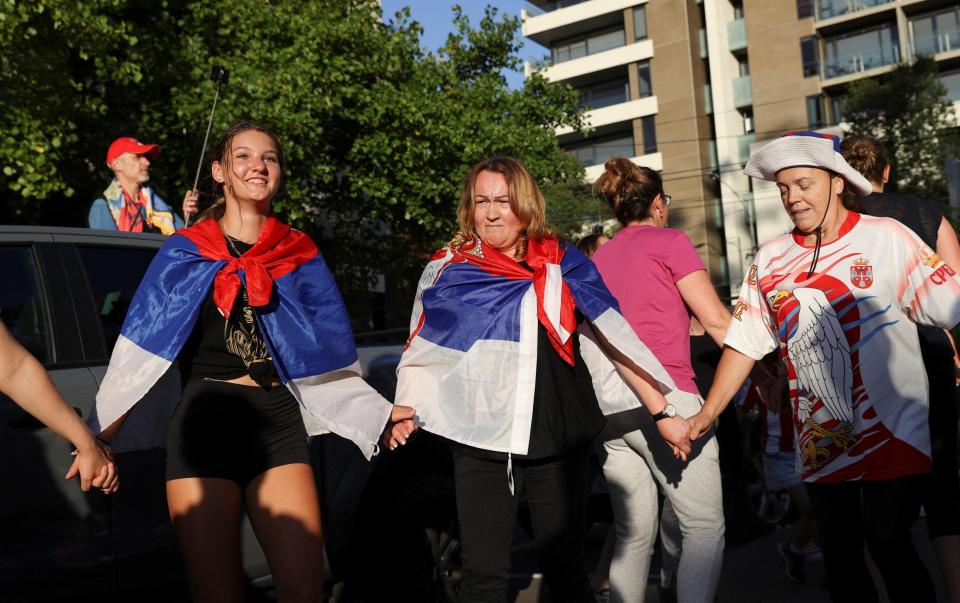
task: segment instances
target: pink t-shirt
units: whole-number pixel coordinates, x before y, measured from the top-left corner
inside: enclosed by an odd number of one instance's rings
[[[706,269],[689,239],[683,232],[673,229],[644,225],[627,227],[618,232],[610,242],[600,247],[592,257],[605,283],[620,304],[621,312],[640,338],[656,356],[682,391],[699,394],[690,357],[690,313],[676,286],[677,282],[692,272]]]

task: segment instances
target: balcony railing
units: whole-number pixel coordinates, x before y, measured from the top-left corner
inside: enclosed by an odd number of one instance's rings
[[[745,75],[737,78],[733,80],[734,106],[739,109],[752,105],[752,94],[751,79],[749,75]]]
[[[887,65],[891,65],[899,62],[899,48],[894,46],[884,48],[864,49],[854,54],[841,55],[834,57],[828,56],[823,63],[821,76],[824,80],[857,73]]]
[[[818,0],[816,4],[816,14],[818,20],[822,20],[843,15],[854,13],[881,5],[892,3],[895,0]]]
[[[954,30],[954,31],[931,33],[919,35],[915,35],[912,44],[914,56],[931,55],[960,49],[960,30]]]
[[[729,49],[732,52],[737,52],[746,48],[747,44],[745,25],[745,19],[742,18],[727,22],[727,29]]]

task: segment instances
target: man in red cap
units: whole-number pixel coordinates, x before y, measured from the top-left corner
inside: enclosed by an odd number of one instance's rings
[[[184,222],[163,199],[145,184],[149,179],[150,159],[158,157],[161,148],[155,144],[143,144],[131,137],[122,137],[115,140],[107,150],[106,163],[114,173],[114,178],[101,197],[93,202],[87,217],[90,228],[133,232],[157,232],[168,235],[183,227]],[[196,213],[198,196],[195,190],[185,193],[182,209],[185,216]]]

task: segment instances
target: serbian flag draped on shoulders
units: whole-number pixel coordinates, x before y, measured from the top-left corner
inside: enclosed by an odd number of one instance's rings
[[[88,422],[95,433],[109,426],[139,402],[170,369],[192,331],[206,298],[213,289],[214,302],[225,316],[229,314],[242,283],[273,358],[277,373],[299,403],[307,431],[310,435],[331,431],[355,442],[367,458],[371,457],[391,413],[391,405],[363,381],[347,313],[338,289],[315,243],[306,235],[269,216],[254,246],[238,259],[231,256],[216,220],[206,220],[176,233],[165,242],[148,269],[132,301],[97,396],[95,410]]]
[[[670,376],[620,313],[618,304],[603,282],[593,263],[572,245],[552,238],[529,239],[525,261],[534,272],[480,241],[456,239],[431,257],[420,279],[411,320],[411,334],[399,365],[396,403],[415,405],[422,428],[455,441],[482,449],[526,455],[529,446],[537,359],[538,325],[543,325],[556,352],[571,365],[574,361],[572,337],[577,336],[576,310],[621,352],[657,381],[664,395],[676,389]],[[640,407],[636,395],[605,396],[602,391],[622,391],[623,382],[597,344],[590,328],[580,327],[581,354],[589,368],[604,415]]]

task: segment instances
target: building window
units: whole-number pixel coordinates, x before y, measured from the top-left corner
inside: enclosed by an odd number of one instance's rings
[[[750,75],[749,63],[748,58],[744,56],[739,56],[741,57],[737,57],[738,65],[738,72],[741,77]]]
[[[648,37],[645,5],[641,5],[633,8],[633,23],[635,35],[635,40],[642,40]]]
[[[927,15],[911,20],[914,51],[915,55],[930,55],[960,49],[960,8],[952,8],[941,12]]]
[[[752,109],[745,109],[740,112],[743,122],[744,133],[750,133],[754,132],[754,121],[752,111]]]
[[[826,126],[823,98],[820,94],[806,97],[807,112],[808,128],[813,129],[821,128]]]
[[[824,78],[833,78],[896,63],[899,61],[899,47],[897,26],[890,25],[830,38],[824,38]]]
[[[591,85],[580,89],[580,106],[595,109],[605,107],[625,102],[629,100],[629,82],[625,79],[621,78]]]
[[[645,98],[653,95],[651,75],[650,63],[648,60],[637,63],[637,67],[639,91],[639,98]]]
[[[578,158],[586,166],[602,164],[611,158],[617,156],[633,157],[635,153],[633,135],[623,133],[605,137],[588,139],[565,148],[566,152]]]
[[[643,148],[644,154],[649,154],[657,152],[657,142],[656,137],[655,116],[649,116],[641,117],[641,126],[643,138]]]
[[[797,0],[797,11],[798,19],[801,19],[813,16],[814,14],[814,0]]]
[[[818,42],[816,36],[808,36],[800,40],[802,64],[804,77],[809,77],[819,75],[819,55]]]
[[[960,101],[960,70],[941,74],[938,76],[939,82],[947,88],[947,97],[952,101]]]
[[[843,120],[843,110],[844,96],[836,96],[830,98],[831,118],[831,123],[835,125],[841,123]]]
[[[554,64],[579,58],[622,46],[626,43],[623,28],[607,30],[590,33],[573,38],[569,38],[557,43],[552,46],[552,59]]]

